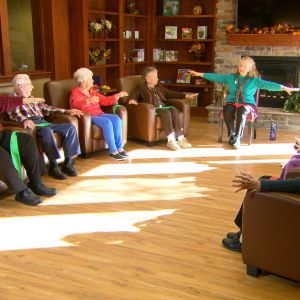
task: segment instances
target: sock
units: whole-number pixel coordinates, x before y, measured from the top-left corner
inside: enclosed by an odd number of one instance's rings
[[[167,136],[168,142],[174,141],[175,142],[176,141],[174,133],[172,133]]]

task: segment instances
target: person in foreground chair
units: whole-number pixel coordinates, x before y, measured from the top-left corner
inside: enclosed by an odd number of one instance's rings
[[[256,114],[255,92],[259,89],[264,89],[270,91],[285,91],[289,94],[294,91],[299,91],[299,88],[291,88],[272,82],[264,80],[258,77],[258,73],[256,69],[255,61],[250,57],[242,57],[239,63],[237,72],[232,74],[225,74],[205,73],[197,72],[193,70],[188,71],[194,76],[199,76],[205,78],[206,80],[213,81],[227,85],[229,90],[225,105],[223,109],[224,115],[224,119],[229,135],[229,143],[234,149],[238,149],[240,146],[240,141],[243,133],[247,118],[247,115],[251,112]],[[236,123],[234,127],[235,115],[236,117]]]
[[[42,103],[30,103],[28,104],[24,104],[11,109],[7,112],[10,118],[18,122],[23,123],[24,128],[31,130],[36,127],[37,131],[37,135],[41,138],[43,149],[47,156],[50,164],[48,174],[57,179],[66,179],[67,175],[72,176],[76,176],[79,174],[73,165],[73,157],[80,154],[80,147],[76,129],[73,124],[65,123],[55,124],[46,122],[43,117],[55,113],[66,113],[80,117],[82,114],[81,110],[73,109],[68,110],[55,107]],[[14,95],[19,97],[30,98],[32,97],[31,93],[33,88],[30,78],[27,74],[18,74],[13,79]],[[65,160],[62,169],[59,168],[56,159],[60,158],[60,155],[53,134],[57,132],[62,136],[63,142],[63,148],[65,156]]]
[[[300,177],[292,179],[282,180],[273,180],[265,179],[263,175],[259,180],[255,180],[252,176],[246,173],[242,172],[240,174],[236,175],[233,181],[233,187],[237,188],[236,192],[246,189],[247,190],[251,190],[265,192],[280,192],[293,193],[300,194]],[[242,252],[242,222],[243,204],[242,204],[234,221],[240,230],[237,232],[229,232],[226,237],[222,241],[223,246],[230,250],[235,251]]]
[[[122,125],[120,117],[115,114],[110,114],[102,112],[101,106],[108,106],[117,104],[118,98],[129,95],[124,90],[111,96],[105,96],[101,94],[93,88],[93,75],[92,71],[86,68],[79,68],[73,75],[75,81],[76,81],[79,86],[72,89],[70,97],[70,107],[76,109],[80,110],[91,115],[91,122],[96,125],[102,128],[104,137],[108,146],[110,154],[110,157],[116,160],[125,160],[128,156],[123,147],[122,140]]]
[[[168,139],[167,146],[170,149],[175,151],[181,148],[190,148],[191,144],[187,140],[183,133],[183,129],[180,124],[179,113],[177,109],[172,106],[168,106],[168,99],[181,99],[194,97],[199,94],[187,94],[179,92],[169,90],[164,87],[158,83],[158,70],[154,67],[150,66],[143,69],[142,76],[145,81],[145,83],[139,87],[129,95],[128,100],[129,98],[128,104],[138,105],[139,102],[144,102],[149,103],[155,106],[157,115],[159,116]]]
[[[26,133],[16,132],[16,140],[12,142],[11,138],[13,134],[11,131],[4,130],[0,123],[0,179],[4,182],[16,193],[15,198],[18,201],[28,205],[35,206],[43,202],[39,196],[54,196],[57,192],[56,190],[45,186],[41,179],[42,174],[45,172],[45,166],[38,152],[36,144],[32,137]],[[22,181],[15,166],[13,156],[17,152],[21,162],[25,167],[29,180],[28,186]]]

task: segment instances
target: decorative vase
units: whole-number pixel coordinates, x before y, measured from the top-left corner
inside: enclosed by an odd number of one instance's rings
[[[97,61],[96,60],[96,65],[106,64],[106,59],[105,58]]]
[[[203,57],[203,53],[195,53],[194,56],[197,62],[198,60],[198,62],[201,61],[202,57]]]
[[[193,14],[196,15],[201,15],[202,13],[202,8],[199,4],[198,6],[194,6],[193,9]]]
[[[109,30],[107,29],[105,29],[103,30],[104,38],[108,38]]]

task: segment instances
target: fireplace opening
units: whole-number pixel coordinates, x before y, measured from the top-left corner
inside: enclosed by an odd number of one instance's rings
[[[257,69],[260,74],[262,79],[275,82],[283,85],[288,86],[298,87],[299,81],[299,75],[300,57],[292,57],[270,56],[251,56],[255,60]],[[271,92],[264,90],[260,90],[259,107],[267,107],[282,108],[286,99],[288,95],[286,92]]]

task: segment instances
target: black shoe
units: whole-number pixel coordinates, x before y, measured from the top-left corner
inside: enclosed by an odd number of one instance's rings
[[[50,167],[48,173],[48,175],[56,179],[63,180],[67,178],[67,175],[60,170],[58,166],[54,166],[56,167]]]
[[[224,238],[222,241],[223,246],[228,249],[232,251],[241,252],[242,252],[242,245],[238,239],[236,239]]]
[[[110,153],[109,157],[110,155],[110,158],[116,159],[114,160],[125,160],[125,159],[120,153],[114,154]]]
[[[31,181],[30,183],[29,181],[28,186],[36,195],[44,196],[48,196],[49,197],[53,196],[57,194],[57,190],[53,188],[49,188],[47,187],[41,182],[36,185],[34,185]]]
[[[231,135],[230,133],[229,142],[228,141],[229,145],[231,145],[235,144],[236,140],[237,140],[237,136],[233,133]]]
[[[69,176],[73,176],[74,177],[79,175],[78,171],[76,170],[72,164],[64,164],[61,169],[62,171],[63,172]]]
[[[38,196],[34,194],[30,188],[26,188],[26,189],[20,192],[15,195],[15,200],[22,203],[27,205],[34,206],[38,205],[43,202]]]
[[[235,239],[239,240],[239,239],[241,235],[241,231],[237,231],[239,232],[231,232],[227,233],[227,238],[231,239]]]
[[[129,156],[125,151],[122,151],[118,153],[120,154],[120,155],[126,158],[130,157]]]

